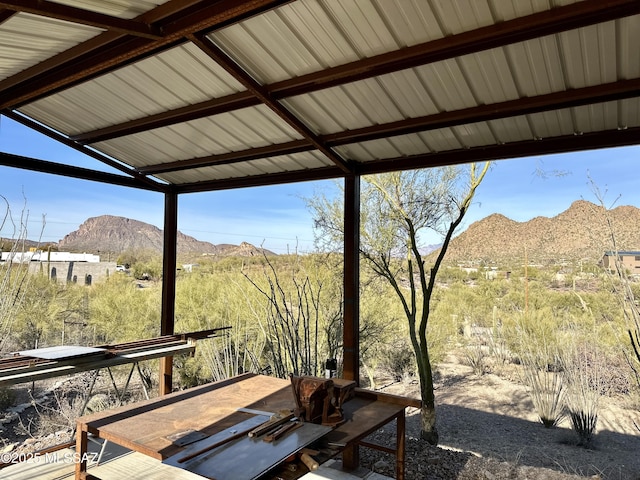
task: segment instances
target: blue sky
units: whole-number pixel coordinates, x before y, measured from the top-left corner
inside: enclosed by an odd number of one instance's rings
[[[597,202],[591,182],[606,194],[605,200],[607,204],[640,206],[640,191],[635,177],[640,147],[620,148],[495,162],[491,170],[477,191],[473,207],[469,211],[461,231],[470,224],[493,213],[500,213],[516,221],[526,221],[537,216],[552,217],[567,209],[574,201],[581,199]],[[180,195],[178,209],[178,228],[183,233],[214,244],[225,243],[238,244],[244,241],[267,248],[277,253],[299,251],[304,253],[313,250],[312,221],[303,199],[325,189],[329,192],[337,192],[333,181],[323,181],[205,193]],[[131,218],[162,227],[164,202],[161,194],[0,166],[0,194],[8,200],[14,217],[19,217],[24,205],[29,213],[28,237],[38,239],[45,218],[43,241],[57,241],[78,228],[87,218],[107,214]],[[5,117],[0,117],[0,151],[51,161],[65,161],[81,167],[111,171],[98,162],[26,128]],[[439,243],[438,237],[426,237],[425,243]],[[6,225],[0,236],[12,236]]]

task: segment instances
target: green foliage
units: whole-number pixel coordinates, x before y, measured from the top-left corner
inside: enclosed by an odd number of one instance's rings
[[[599,410],[600,399],[606,387],[604,381],[605,367],[600,360],[598,347],[588,340],[579,340],[570,345],[570,349],[564,353],[563,362],[563,367],[567,374],[568,385],[567,406],[572,426],[578,437],[578,446],[590,447],[596,430]]]
[[[181,389],[191,388],[205,383],[210,381],[210,377],[204,374],[203,373],[203,364],[194,357],[181,355],[181,356],[174,357],[174,370],[177,374],[177,380]]]
[[[11,388],[7,387],[0,387],[0,411],[4,411],[9,408],[15,405],[16,397],[15,392]]]
[[[111,276],[107,281],[96,284],[90,291],[89,299],[89,327],[94,330],[97,343],[117,343],[154,337],[159,335],[161,293],[159,284],[146,288],[138,288],[127,276]]]
[[[260,273],[253,270],[243,272],[247,281],[259,294],[260,302],[256,305],[256,321],[262,325],[266,335],[265,355],[276,376],[284,378],[290,373],[297,375],[317,375],[322,369],[322,360],[331,352],[323,351],[323,345],[327,345],[331,348],[331,340],[336,334],[325,330],[323,326],[330,325],[337,331],[341,330],[341,289],[330,287],[336,284],[332,275],[327,275],[326,262],[320,257],[311,256],[306,258],[293,256],[291,262],[276,269],[275,264],[265,257],[267,263]]]
[[[554,329],[548,322],[543,322],[540,315],[523,315],[518,318],[515,333],[518,337],[518,349],[520,361],[523,366],[523,380],[528,387],[532,402],[539,418],[546,428],[550,428],[558,424],[565,417],[565,398],[567,389],[566,374],[562,365],[562,344],[558,343]]]
[[[414,377],[416,373],[416,367],[415,354],[410,344],[405,337],[396,337],[390,343],[386,344],[384,349],[385,353],[385,359],[380,366],[384,370],[396,381],[401,381],[408,378]]]

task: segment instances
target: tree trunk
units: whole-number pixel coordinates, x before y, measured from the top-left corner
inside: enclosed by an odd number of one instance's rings
[[[438,445],[439,437],[436,424],[436,411],[434,406],[428,406],[423,404],[421,411],[421,430],[420,435],[421,439],[426,441],[432,445]]]
[[[426,349],[421,352],[421,362],[419,362],[419,369],[422,406],[421,409],[421,439],[426,441],[432,445],[437,445],[439,440],[436,422],[436,418],[435,395],[433,381],[433,372],[428,353]]]

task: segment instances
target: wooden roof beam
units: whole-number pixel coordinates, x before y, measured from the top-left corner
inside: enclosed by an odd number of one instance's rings
[[[640,96],[640,79],[632,79],[576,89],[475,107],[376,125],[324,135],[318,137],[326,146],[333,147],[359,142],[375,140],[391,136],[411,134],[455,126],[543,112]],[[221,154],[147,166],[139,169],[140,173],[153,174],[224,164],[236,163],[244,161],[308,151],[315,148],[307,139],[295,141]]]
[[[465,164],[475,162],[509,159],[537,155],[545,155],[623,146],[636,145],[640,134],[640,127],[558,137],[509,143],[500,145],[466,148],[456,150],[358,163],[356,174],[363,175],[421,168],[429,168],[455,164]],[[175,186],[177,193],[189,193],[222,190],[337,178],[345,177],[344,173],[336,167],[324,167],[317,169],[292,172],[191,183]]]
[[[587,0],[577,3],[504,22],[368,58],[271,84],[265,87],[269,96],[274,100],[305,94],[334,86],[419,66],[455,57],[534,38],[541,33],[546,35],[640,13],[640,1],[618,0],[611,3],[594,0]],[[237,93],[230,96],[175,110],[175,115],[170,112],[136,120],[75,136],[74,139],[84,143],[92,143],[180,122],[223,112],[222,106],[226,106],[227,111],[251,105],[250,99],[245,98],[237,103]],[[219,106],[209,109],[210,102]],[[258,99],[254,99],[253,105],[260,103]]]
[[[9,9],[19,12],[24,12],[40,16],[58,19],[78,24],[88,25],[106,30],[128,35],[138,36],[151,39],[160,39],[162,35],[159,29],[149,24],[138,21],[119,18],[104,14],[44,0],[20,0],[8,1],[4,0],[0,2],[0,6]]]
[[[39,172],[52,174],[115,185],[155,191],[161,191],[157,188],[153,188],[148,184],[133,178],[115,174],[61,164],[38,159],[0,152],[0,165]]]
[[[203,35],[191,35],[187,37],[205,53],[209,56],[227,71],[231,75],[290,126],[306,139],[318,150],[326,156],[336,165],[346,173],[351,171],[350,165],[335,152],[325,145],[321,139],[305,124],[285,107],[278,100],[273,98],[265,87],[261,85],[239,65],[216,45]]]
[[[196,33],[204,24],[209,29],[221,27],[283,4],[286,0],[219,0],[213,4],[208,0],[202,0],[196,3],[173,0],[170,6],[185,4],[186,15],[181,15],[181,10],[161,5],[135,19],[139,22],[153,24],[163,32],[164,36],[157,41],[144,38],[134,38],[115,32],[106,32],[38,64],[24,70],[0,82],[0,110],[8,108],[12,109],[75,84],[142,58],[158,50],[167,49],[180,42],[186,34]],[[165,30],[162,20],[170,22]]]
[[[269,86],[269,92],[277,98],[293,96],[398,71],[511,44],[625,17],[640,14],[640,3],[636,0],[585,0],[568,5],[510,20],[428,42],[345,64],[276,83]]]

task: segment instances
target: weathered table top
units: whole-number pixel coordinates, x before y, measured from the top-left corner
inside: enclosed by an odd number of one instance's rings
[[[174,459],[194,449],[196,444],[184,446],[179,439],[184,435],[198,434],[202,439],[220,436],[246,421],[256,417],[256,412],[250,413],[239,409],[276,413],[282,410],[293,410],[296,405],[289,380],[253,374],[245,374],[230,379],[197,387],[139,403],[81,417],[78,421],[78,433],[84,437],[78,444],[86,443],[86,432],[160,460]],[[366,391],[358,391],[356,397],[343,404],[346,422],[332,430],[326,426],[324,431],[315,432],[316,438],[322,437],[337,445],[347,445],[357,441],[400,415],[404,418],[404,409],[408,404],[405,399],[397,398]],[[84,478],[86,474],[86,464],[77,468],[77,478]],[[306,445],[293,446],[298,449]]]
[[[252,374],[246,374],[220,382],[208,384],[150,400],[78,418],[78,425],[86,425],[86,430],[102,438],[161,460],[173,455],[182,450],[172,439],[183,432],[194,431],[211,435],[243,421],[255,415],[237,411],[240,407],[272,412],[276,412],[282,409],[293,409],[294,404],[290,384],[287,380]]]

